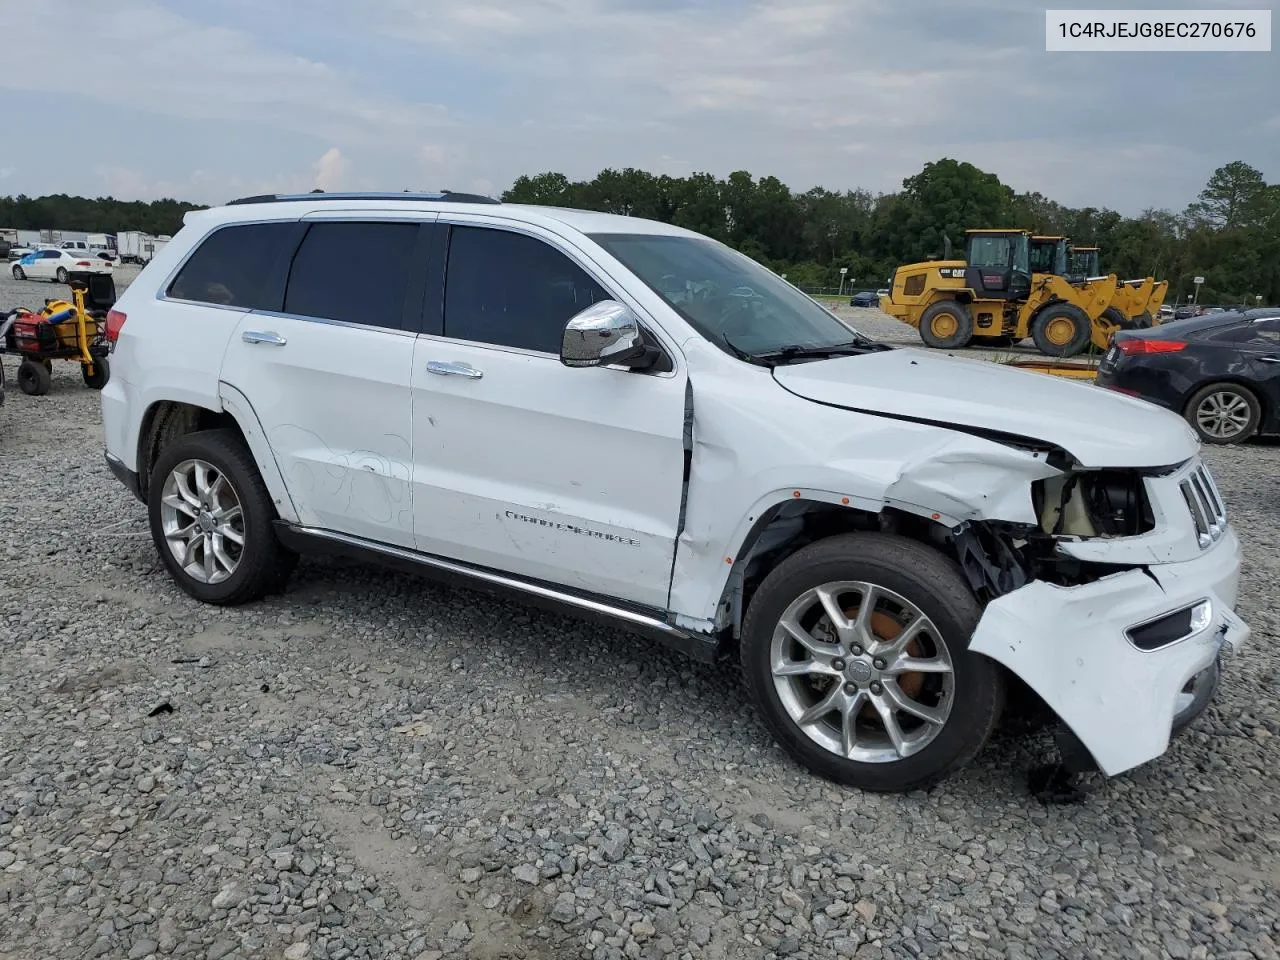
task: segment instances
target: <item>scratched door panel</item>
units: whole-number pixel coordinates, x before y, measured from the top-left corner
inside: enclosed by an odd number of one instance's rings
[[[418,550],[660,608],[666,604],[682,494],[685,375],[639,375],[615,368],[570,369],[556,358],[424,336],[417,342],[414,366],[414,505]],[[428,373],[430,361],[464,364],[483,373],[479,378]]]
[[[403,546],[413,544],[410,474],[412,436],[410,390],[413,336],[401,331],[324,322],[275,314],[246,313],[228,346],[221,377],[248,396],[267,436],[302,523]],[[243,334],[273,334],[287,341],[283,345],[244,341]]]

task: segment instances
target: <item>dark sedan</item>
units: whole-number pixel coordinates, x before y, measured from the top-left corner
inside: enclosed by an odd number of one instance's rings
[[[850,301],[850,305],[856,307],[878,307],[880,299],[880,293],[873,291],[863,291],[853,295]]]
[[[1098,370],[1097,385],[1147,400],[1184,416],[1205,443],[1222,444],[1240,442],[1257,433],[1280,434],[1280,310],[1272,308],[1238,312],[1219,312],[1167,323],[1151,329],[1117,332]]]

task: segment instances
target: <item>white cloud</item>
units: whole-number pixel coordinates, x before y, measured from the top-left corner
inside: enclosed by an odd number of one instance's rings
[[[315,164],[315,187],[327,192],[337,190],[342,184],[348,165],[347,161],[336,146],[326,151]]]

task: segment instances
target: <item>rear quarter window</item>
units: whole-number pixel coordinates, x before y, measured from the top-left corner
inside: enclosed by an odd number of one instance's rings
[[[282,253],[291,253],[299,228],[295,221],[225,226],[211,233],[187,260],[165,292],[169,298],[249,309],[280,310],[283,292],[273,280],[277,263]]]

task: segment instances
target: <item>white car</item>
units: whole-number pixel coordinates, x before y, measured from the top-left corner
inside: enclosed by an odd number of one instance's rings
[[[1053,377],[867,341],[790,284],[725,245],[673,226],[630,217],[501,203],[461,195],[312,195],[254,198],[186,215],[185,227],[127,290],[106,320],[113,374],[101,395],[107,465],[146,506],[157,553],[180,588],[208,604],[240,604],[283,589],[301,551],[343,552],[526,598],[644,632],[711,663],[739,660],[747,691],[782,748],[818,775],[870,790],[902,791],[935,783],[977,755],[1001,716],[1005,687],[1018,677],[1059,717],[1059,746],[1073,767],[1117,774],[1158,757],[1213,697],[1221,661],[1251,634],[1234,611],[1242,552],[1193,433],[1180,417],[1144,402]]]
[[[72,251],[54,248],[43,248],[27,254],[11,264],[10,268],[14,279],[46,279],[65,284],[72,272],[102,273],[112,273],[113,262],[91,255],[86,256]]]

